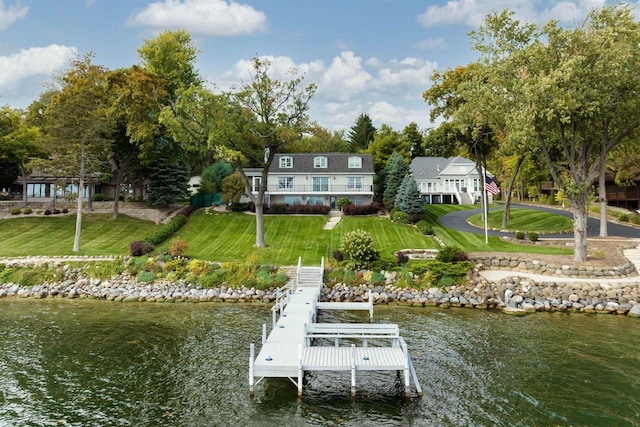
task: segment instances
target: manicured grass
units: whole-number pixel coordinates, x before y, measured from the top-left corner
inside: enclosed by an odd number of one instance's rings
[[[533,245],[513,243],[508,242],[499,237],[493,236],[488,236],[488,244],[486,243],[484,234],[480,234],[463,232],[443,227],[438,221],[438,217],[457,210],[470,209],[474,207],[469,207],[457,205],[429,205],[426,210],[427,221],[431,223],[435,234],[448,246],[456,246],[467,252],[512,252],[531,253],[560,254],[564,255],[573,253],[570,249],[557,248],[539,245]]]
[[[329,219],[325,216],[297,216],[281,215],[265,216],[265,241],[269,247],[262,249],[255,249],[255,216],[241,213],[226,213],[212,212],[207,215],[203,209],[192,214],[188,223],[176,234],[188,243],[187,256],[200,259],[220,261],[245,261],[248,257],[255,256],[260,263],[287,264],[295,264],[301,255],[304,264],[317,263],[322,256],[329,257],[339,248],[343,233],[357,229],[364,229],[372,234],[375,246],[383,255],[392,256],[395,251],[405,248],[435,248],[436,244],[431,238],[421,235],[415,227],[393,224],[386,218],[374,216],[368,217],[344,217],[333,231],[322,229]]]
[[[122,215],[116,220],[111,219],[111,214],[84,214],[83,221],[80,248],[80,253],[72,252],[75,232],[76,215],[72,215],[20,218],[0,220],[0,256],[13,257],[13,256],[76,255],[128,255],[130,241],[141,240],[161,227],[151,222]]]
[[[517,209],[511,209],[511,218],[508,222],[508,230],[517,231],[532,231],[540,233],[549,232],[558,232],[571,231],[573,228],[573,222],[570,218],[557,214],[535,210],[527,209]],[[502,221],[502,217],[504,209],[498,210],[490,210],[488,218],[488,227],[494,229],[501,229]],[[477,214],[469,217],[468,221],[472,224],[480,228],[484,227],[481,214]]]

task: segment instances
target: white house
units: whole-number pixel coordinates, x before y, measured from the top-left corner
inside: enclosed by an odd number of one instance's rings
[[[447,158],[441,157],[415,157],[410,166],[413,177],[426,203],[435,204],[459,204],[464,205],[473,204],[481,201],[484,184],[484,179],[477,173],[474,162],[461,156]],[[488,193],[488,203],[492,203],[492,194]]]
[[[374,190],[373,185],[374,169],[371,155],[365,154],[343,153],[288,153],[286,154],[276,154],[269,171],[265,196],[265,203],[269,204],[306,205],[324,205],[336,209],[336,202],[343,198],[349,198],[354,205],[367,205],[373,202]],[[256,193],[260,178],[257,170],[245,170],[253,178],[253,189]]]

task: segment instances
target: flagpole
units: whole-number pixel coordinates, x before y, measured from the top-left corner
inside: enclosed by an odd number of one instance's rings
[[[483,198],[484,203],[483,210],[484,210],[483,214],[484,218],[485,244],[488,244],[488,196],[486,180],[486,170],[483,170],[483,187],[482,185],[484,197]]]

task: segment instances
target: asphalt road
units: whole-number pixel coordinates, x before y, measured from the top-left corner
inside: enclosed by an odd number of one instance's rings
[[[479,234],[484,234],[484,229],[475,227],[466,222],[468,217],[481,212],[481,208],[459,211],[444,215],[439,218],[440,225],[461,231]],[[622,237],[627,238],[640,238],[640,229],[608,221],[608,236]],[[530,209],[550,212],[573,218],[573,214],[571,210],[565,210],[536,206],[512,204],[512,208],[523,209]],[[598,237],[599,233],[599,219],[590,217],[589,216],[587,226],[587,237]],[[569,233],[545,234],[541,237],[548,238],[572,238],[574,233]],[[492,236],[506,236],[513,237],[516,232],[508,232],[488,230],[488,234]],[[490,210],[496,210],[502,208],[493,208]]]

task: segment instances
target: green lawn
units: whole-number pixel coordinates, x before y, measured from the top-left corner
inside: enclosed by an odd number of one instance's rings
[[[111,219],[111,214],[84,214],[83,219],[80,252],[75,254],[72,250],[75,231],[76,215],[46,216],[38,216],[0,220],[1,239],[0,250],[0,256],[12,257],[16,256],[69,255],[77,254],[84,255],[126,255],[129,251],[129,243],[134,240],[141,240],[161,227],[152,222],[129,217],[121,214],[117,220]]]
[[[242,213],[207,213],[203,208],[195,212],[184,227],[176,234],[189,244],[186,256],[208,260],[243,262],[253,255],[260,264],[295,265],[300,255],[306,265],[317,263],[322,256],[329,257],[339,248],[343,234],[356,229],[363,229],[371,233],[375,246],[384,257],[391,257],[396,250],[411,248],[438,248],[436,242],[430,237],[421,235],[414,226],[394,224],[388,218],[375,216],[359,217],[344,217],[333,230],[323,230],[328,218],[324,216],[265,215],[265,238],[268,248],[255,249],[255,216]],[[0,246],[0,256],[53,255],[72,255],[75,215],[65,216],[31,217],[0,220],[2,239]],[[123,255],[128,253],[129,243],[134,240],[141,240],[155,232],[160,226],[151,222],[120,215],[118,220],[110,220],[110,214],[93,214],[84,216],[80,255]],[[432,224],[435,234],[447,245],[459,247],[467,252],[491,251],[560,254],[570,254],[571,250],[535,245],[525,245],[507,242],[498,237],[489,237],[489,245],[485,244],[484,235],[457,231],[442,227],[438,222],[438,217],[454,210],[473,208],[454,205],[429,205],[427,209],[427,220]],[[171,239],[162,246],[167,248]]]
[[[559,232],[570,231],[574,228],[572,219],[562,215],[530,209],[517,209],[511,209],[511,218],[508,222],[508,230],[517,231],[552,232]],[[501,229],[504,209],[490,211],[488,218],[488,227],[494,229]],[[481,214],[477,214],[469,217],[469,222],[474,225],[481,228],[484,227]]]

